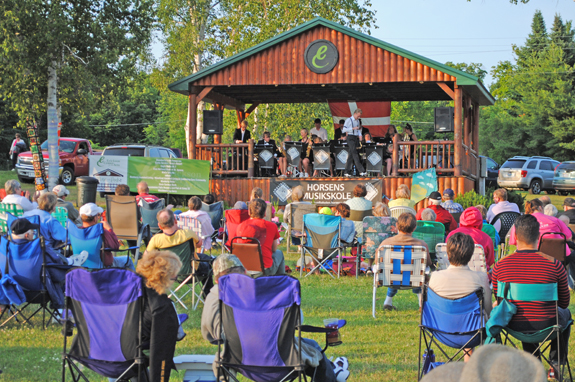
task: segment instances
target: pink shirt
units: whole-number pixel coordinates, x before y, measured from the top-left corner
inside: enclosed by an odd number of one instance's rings
[[[564,234],[567,240],[571,240],[571,232],[567,225],[559,219],[555,217],[546,215],[542,213],[537,212],[532,214],[537,220],[540,224],[540,236],[545,233],[552,232],[560,232]],[[510,231],[510,245],[516,245],[517,242],[515,232],[515,227],[514,225]],[[546,235],[546,237],[551,238],[557,238],[562,239],[561,235]],[[568,246],[566,246],[566,256],[570,256],[570,250]]]

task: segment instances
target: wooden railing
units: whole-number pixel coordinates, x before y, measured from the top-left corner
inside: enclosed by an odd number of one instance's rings
[[[240,144],[200,144],[196,145],[196,159],[203,160],[210,160],[213,174],[224,175],[247,175],[252,178],[254,174],[254,145],[253,140],[249,140],[249,142]]]
[[[394,140],[393,163],[393,168],[392,175],[397,176],[400,174],[405,174],[419,172],[434,167],[438,173],[443,173],[454,174],[455,170],[454,145],[454,141],[404,141]]]

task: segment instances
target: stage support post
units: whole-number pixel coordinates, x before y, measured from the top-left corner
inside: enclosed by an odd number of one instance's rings
[[[458,177],[462,176],[462,157],[463,153],[462,140],[462,92],[461,88],[456,84],[454,92],[455,93],[454,104],[454,175]]]

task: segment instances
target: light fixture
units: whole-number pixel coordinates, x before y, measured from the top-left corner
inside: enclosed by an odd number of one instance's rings
[[[374,84],[371,82],[368,84],[371,86]]]

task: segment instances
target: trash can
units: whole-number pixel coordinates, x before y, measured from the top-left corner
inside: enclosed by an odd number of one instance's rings
[[[86,176],[76,177],[77,190],[78,192],[77,203],[77,207],[80,207],[87,203],[96,203],[97,191],[97,187],[99,183],[98,179],[92,177]]]

